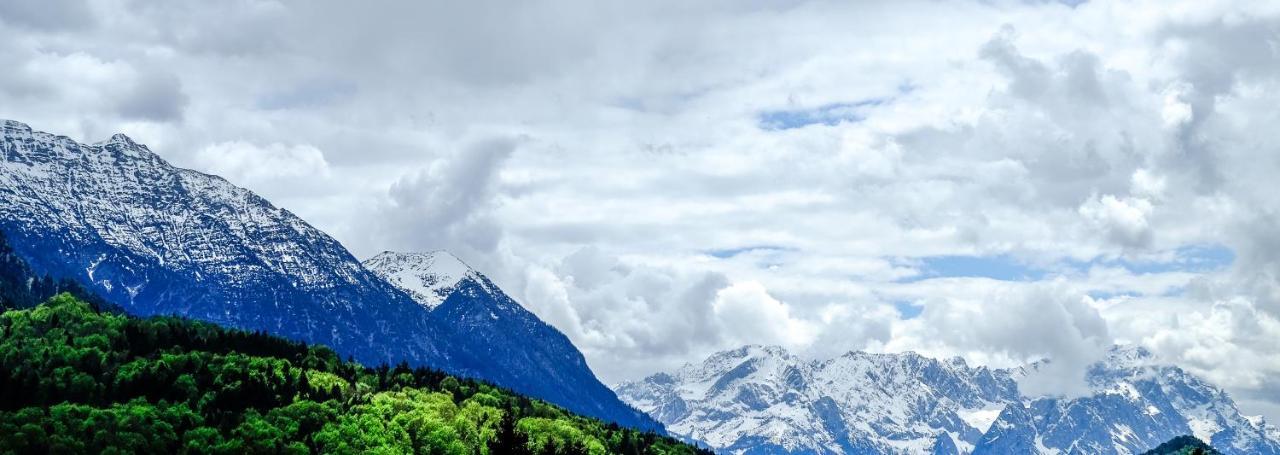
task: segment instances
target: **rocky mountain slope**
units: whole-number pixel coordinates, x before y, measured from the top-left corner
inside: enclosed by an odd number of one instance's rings
[[[553,398],[534,391],[578,388],[580,382],[558,383],[566,377],[595,379],[572,344],[559,344],[576,363],[529,362],[543,353],[534,348],[544,340],[512,340],[500,356],[475,346],[496,331],[482,319],[464,319],[469,310],[439,312],[370,271],[335,240],[293,214],[217,176],[173,167],[147,148],[120,134],[98,144],[80,144],[68,138],[36,131],[16,121],[0,123],[0,230],[7,236],[13,250],[38,274],[77,281],[112,303],[136,315],[175,314],[238,328],[263,331],[303,341],[326,344],[367,364],[407,362],[488,379],[515,390],[553,401],[571,410],[632,426],[651,428],[657,426],[607,393]]]
[[[1244,416],[1225,392],[1175,366],[1160,363],[1146,349],[1132,347],[1113,350],[1105,361],[1095,364],[1087,374],[1093,395],[1072,399],[1044,398],[1009,404],[978,443],[974,453],[1003,454],[1038,449],[1056,449],[1063,453],[1116,454],[1140,453],[1180,435],[1193,435],[1227,454],[1280,454],[1280,441],[1274,427],[1261,418]]]
[[[579,403],[576,411],[594,415],[613,415],[617,420],[648,428],[658,428],[647,415],[633,409],[613,406],[620,401],[613,391],[595,378],[582,355],[562,333],[544,322],[508,296],[488,278],[444,250],[426,253],[406,253],[384,252],[364,262],[366,267],[408,293],[422,306],[431,310],[431,317],[440,322],[437,335],[450,341],[450,351],[458,354],[451,367],[457,372],[486,378],[502,384],[525,383],[522,378],[531,371],[542,375],[542,381],[527,384],[517,390],[557,403]],[[500,363],[503,368],[494,370],[493,363]]]
[[[706,443],[727,453],[761,454],[778,453],[849,454],[860,453],[921,454],[995,453],[1002,454],[1138,454],[1181,434],[1195,434],[1228,454],[1280,454],[1274,427],[1259,418],[1244,417],[1226,394],[1178,368],[1160,364],[1141,348],[1118,348],[1088,373],[1093,395],[1072,400],[1022,398],[1015,379],[1022,371],[969,366],[961,359],[937,360],[913,354],[873,354],[855,351],[827,361],[806,361],[778,347],[751,346],[715,354],[702,363],[617,386],[618,396],[663,422],[673,434]]]

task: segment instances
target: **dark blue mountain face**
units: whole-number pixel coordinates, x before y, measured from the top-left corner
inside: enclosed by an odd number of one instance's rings
[[[621,402],[614,392],[599,381],[591,372],[583,356],[562,333],[539,319],[505,294],[482,275],[463,279],[443,303],[431,313],[440,323],[440,337],[452,341],[450,348],[456,359],[453,364],[459,373],[482,377],[503,384],[519,384],[513,387],[516,391],[565,405],[569,410],[589,415],[611,415],[617,421],[633,426],[657,430],[662,428],[647,415],[624,405],[621,410],[615,404]],[[526,381],[521,377],[534,370],[545,376],[536,382]],[[495,371],[494,364],[503,366]]]
[[[485,349],[481,343],[496,332],[464,309],[436,314],[359,263],[341,244],[291,213],[218,177],[173,167],[146,148],[119,134],[100,144],[83,145],[65,137],[36,132],[19,122],[0,122],[0,228],[16,253],[38,274],[75,280],[110,302],[136,315],[174,314],[326,345],[368,364],[407,362],[475,376],[595,416],[630,426],[659,428],[652,420],[639,417],[618,399],[578,390],[586,376],[599,385],[568,340],[555,346],[569,353],[558,357],[532,352],[543,340],[508,339],[500,348]],[[507,331],[508,338],[525,334]]]

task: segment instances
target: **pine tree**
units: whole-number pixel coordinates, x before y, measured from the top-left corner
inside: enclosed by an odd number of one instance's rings
[[[509,411],[503,415],[499,424],[496,435],[489,443],[489,450],[491,454],[532,455],[533,452],[528,448],[528,437],[521,432],[516,427],[516,420]]]

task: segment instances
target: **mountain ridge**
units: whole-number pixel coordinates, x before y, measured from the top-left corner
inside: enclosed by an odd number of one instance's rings
[[[1161,364],[1150,352],[1139,347],[1114,347],[1089,373],[1092,395],[1081,398],[1027,398],[1018,391],[1017,380],[1031,367],[1000,369],[969,365],[961,359],[934,359],[910,352],[893,354],[853,351],[829,360],[805,360],[779,347],[746,346],[713,354],[704,361],[615,386],[620,397],[664,423],[673,434],[734,454],[781,453],[844,454],[855,453],[1042,453],[1130,454],[1143,452],[1175,436],[1216,428],[1209,436],[1213,445],[1228,454],[1280,454],[1280,443],[1272,437],[1275,428],[1261,419],[1242,416],[1227,394],[1176,367]]]

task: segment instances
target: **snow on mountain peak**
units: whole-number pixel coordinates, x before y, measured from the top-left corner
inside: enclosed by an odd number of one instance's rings
[[[94,144],[100,146],[105,145],[118,144],[127,147],[143,147],[126,135],[122,133],[116,133],[107,140]]]
[[[1111,367],[1123,367],[1134,368],[1152,364],[1158,360],[1154,354],[1146,348],[1139,345],[1116,345],[1109,350],[1106,356],[1105,364]]]
[[[477,279],[479,274],[455,256],[445,250],[437,250],[423,253],[406,253],[387,251],[365,261],[364,266],[395,286],[406,292],[420,304],[429,309],[437,308],[458,286],[466,278],[471,278],[482,284],[486,281]]]
[[[1280,439],[1274,426],[1243,416],[1227,394],[1177,367],[1161,364],[1153,353],[1139,346],[1117,346],[1089,370],[1092,395],[1074,399],[1024,397],[1017,388],[1016,377],[1025,369],[998,369],[969,365],[961,359],[936,359],[913,353],[873,353],[853,351],[829,360],[804,361],[777,347],[747,346],[714,354],[701,364],[690,364],[673,373],[661,373],[616,387],[619,397],[654,416],[677,435],[709,444],[721,453],[807,453],[830,454],[871,453],[910,454],[919,453],[1030,454],[1069,453],[1127,454],[1141,452],[1179,434],[1196,434],[1229,454],[1280,454]]]
[[[2,126],[4,130],[12,130],[30,132],[31,130],[30,126],[24,123],[12,120],[6,120],[0,120],[0,126]]]

